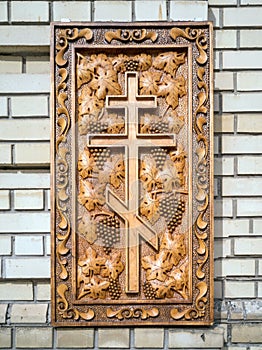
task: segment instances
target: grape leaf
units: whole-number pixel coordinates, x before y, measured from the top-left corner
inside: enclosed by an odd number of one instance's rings
[[[123,92],[122,91],[121,87],[118,82],[117,72],[112,69],[105,69],[98,66],[96,69],[92,80],[88,85],[91,89],[95,91],[95,94],[99,100],[101,100],[105,99],[106,95],[119,95]]]
[[[87,148],[80,154],[78,162],[78,170],[80,175],[83,179],[92,177],[93,173],[94,172],[98,172],[95,161],[88,148]]]
[[[94,210],[96,207],[101,206],[105,204],[104,190],[104,186],[96,186],[96,187],[91,183],[88,181],[84,181],[80,179],[79,190],[78,200],[80,204],[84,205],[87,210],[90,211]]]
[[[93,75],[88,66],[89,60],[85,57],[78,53],[77,54],[77,68],[76,66],[77,72],[77,88],[79,89],[82,85],[91,81]]]
[[[84,285],[78,298],[80,299],[81,298],[86,295],[91,298],[94,299],[99,299],[97,298],[105,299],[106,295],[106,291],[108,288],[110,284],[108,281],[104,280],[101,279],[96,276],[93,276],[90,280],[90,282],[89,283]]]
[[[94,220],[90,220],[90,217],[85,215],[85,216],[81,218],[81,220],[78,224],[78,231],[81,235],[85,237],[88,242],[88,243],[92,244],[96,241],[97,237],[97,232],[96,234],[97,227],[96,223]]]
[[[110,277],[115,280],[117,279],[124,269],[124,266],[120,259],[121,259],[121,253],[119,252],[117,252],[113,254],[111,259],[106,260],[105,264],[104,265],[101,270],[101,276],[106,277]]]
[[[167,234],[166,232],[161,243],[161,248],[159,249],[164,249],[169,251],[170,255],[170,260],[175,266],[185,257],[186,253],[186,247],[184,241],[184,236],[182,235],[174,235],[174,237],[168,232]]]
[[[167,104],[173,108],[174,109],[178,106],[179,102],[179,98],[183,97],[186,93],[186,89],[185,80],[183,76],[173,79],[170,75],[166,75],[162,80],[158,87],[158,96],[165,97]]]
[[[175,52],[166,52],[158,55],[155,59],[153,63],[153,67],[157,69],[162,70],[167,73],[170,74],[174,77],[179,66],[185,62],[185,53]]]
[[[154,224],[159,218],[160,216],[158,209],[159,207],[159,201],[158,199],[154,199],[152,198],[150,193],[146,193],[140,204],[140,211],[141,215],[145,216],[150,222]]]
[[[165,281],[167,277],[167,273],[171,270],[173,265],[172,264],[169,260],[168,257],[168,253],[165,251],[160,251],[160,253],[153,256],[145,256],[142,260],[142,266],[146,271],[146,277],[147,281],[156,280],[154,279],[161,281]]]
[[[158,84],[161,78],[162,74],[163,73],[157,72],[153,72],[155,73],[149,72],[148,71],[142,73],[139,81],[140,93],[140,94],[145,95],[157,95],[158,93]]]
[[[100,274],[101,266],[105,264],[106,260],[107,259],[103,258],[98,257],[97,259],[97,254],[95,250],[91,247],[89,247],[86,251],[85,255],[82,257],[78,259],[78,264],[81,268],[82,273],[86,276],[91,276],[95,275]]]
[[[180,186],[180,181],[178,176],[176,166],[175,168],[174,164],[171,159],[167,159],[164,164],[163,170],[161,172],[160,170],[159,177],[161,178],[164,190],[167,192],[171,192],[174,188],[176,188]]]
[[[99,100],[98,98],[90,88],[86,85],[82,88],[78,101],[79,101],[79,112],[80,116],[84,115],[85,114],[92,114],[96,115],[102,109],[104,105],[104,101],[103,100]]]
[[[144,186],[149,192],[157,188],[161,188],[162,184],[162,179],[159,175],[154,158],[147,156],[146,155],[142,161],[141,160],[140,173],[140,178],[143,183]]]

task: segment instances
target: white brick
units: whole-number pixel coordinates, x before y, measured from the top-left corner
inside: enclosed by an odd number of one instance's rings
[[[203,21],[207,20],[208,16],[208,3],[205,1],[192,1],[188,2],[188,1],[171,0],[170,3],[170,20],[177,21],[184,21],[188,20],[197,21]]]
[[[248,177],[242,178],[231,178],[227,177],[229,178],[223,178],[222,183],[222,196],[261,196],[262,194],[262,178],[252,178]]]
[[[149,328],[136,328],[134,329],[135,343],[135,348],[143,348],[141,349],[150,348],[163,348],[164,344],[164,329],[160,328],[161,329]]]
[[[13,304],[11,310],[11,323],[45,323],[46,321],[47,307],[49,306],[46,304]]]
[[[0,255],[11,255],[12,253],[12,237],[8,235],[0,235]]]
[[[90,6],[91,6],[90,2],[69,1],[54,1],[53,4],[53,20],[56,21],[61,21],[61,19],[66,18],[70,19],[72,21],[90,21],[91,19],[91,10]]]
[[[214,128],[216,133],[233,133],[234,131],[234,115],[232,114],[223,114],[221,115],[217,114],[215,115],[215,119]]]
[[[7,106],[8,106],[7,98],[5,97],[0,97],[0,117],[4,117],[8,116],[8,110]]]
[[[1,125],[0,134],[0,138],[3,140],[50,140],[50,120],[46,118],[47,119],[26,119],[6,120],[2,120]]]
[[[214,281],[214,295],[215,299],[222,299],[222,294],[223,296],[222,292],[223,288],[222,281]]]
[[[262,114],[240,114],[242,115],[238,115],[237,122],[237,132],[240,133],[261,133],[262,131]]]
[[[258,297],[262,297],[262,282],[259,282],[258,285]]]
[[[132,19],[132,5],[131,1],[103,1],[99,0],[101,1],[95,1],[94,6],[95,7],[94,16],[95,21],[131,21]]]
[[[225,154],[242,154],[255,153],[257,154],[262,153],[262,136],[244,136],[240,135],[242,136],[223,136],[222,139],[222,153]]]
[[[225,199],[221,200],[215,200],[214,205],[214,213],[215,217],[232,217],[233,215],[232,202],[233,201],[228,199]]]
[[[11,150],[11,145],[9,144],[0,144],[0,164],[5,165],[10,164],[12,163]],[[1,130],[0,132],[1,134]]]
[[[0,56],[0,74],[5,73],[22,73],[22,57],[8,56]]]
[[[9,210],[10,208],[10,204],[9,191],[7,190],[0,190],[0,210]]]
[[[256,219],[254,220],[253,221],[253,225],[254,233],[257,234],[262,234],[262,219]]]
[[[30,57],[26,57],[26,73],[29,74],[35,73],[40,74],[49,74],[50,72],[50,62],[49,57],[45,56],[28,56]]]
[[[215,236],[218,237],[227,237],[243,235],[248,235],[249,233],[249,220],[239,219],[238,220],[234,219],[229,220],[225,219],[223,220],[215,220]]]
[[[262,68],[262,51],[250,51],[242,50],[240,51],[225,51],[222,53],[223,65],[223,69],[257,69]]]
[[[0,173],[0,179],[1,187],[4,189],[39,189],[37,188],[49,189],[50,187],[50,174],[48,173],[23,173],[18,171],[17,173]]]
[[[17,259],[7,258],[6,261],[6,278],[31,278],[29,279],[36,278],[50,278],[50,258],[34,258],[30,259],[26,258],[15,258]]]
[[[48,25],[44,26],[38,25],[25,25],[21,26],[17,25],[10,26],[0,26],[0,46],[9,46],[10,51],[10,47],[29,46],[34,46],[36,53],[39,48],[44,46],[47,50],[50,43],[50,28]]]
[[[242,199],[237,201],[237,216],[261,216],[261,215],[262,209],[261,211],[262,205],[262,199]]]
[[[261,26],[262,8],[260,7],[255,7],[251,8],[245,7],[243,8],[225,8],[224,11],[224,27],[240,27],[245,26],[249,27],[254,26]]]
[[[7,7],[8,7],[7,1],[1,1],[0,6],[0,22],[7,22],[8,20],[8,11]]]
[[[52,329],[50,326],[49,328],[45,327],[36,327],[32,328],[28,327],[18,327],[20,328],[16,328],[16,346],[19,348],[23,348],[27,349],[32,348],[52,348]]]
[[[237,239],[236,237],[235,241],[234,246],[235,255],[262,255],[262,238],[241,238]]]
[[[49,143],[17,143],[19,144],[15,144],[14,151],[15,149],[14,156],[14,163],[20,165],[35,165],[33,164],[42,165],[49,165],[50,163],[50,147]]]
[[[261,324],[232,324],[232,331],[231,329],[232,335],[232,342],[237,343],[235,342],[248,343],[261,343],[262,339]]]
[[[226,6],[237,5],[237,0],[210,0],[208,1],[209,5],[210,6]]]
[[[47,237],[46,235],[45,244],[45,249],[46,255],[51,255],[51,248],[50,235],[48,235]]]
[[[178,330],[180,329],[174,330],[169,330],[169,348],[176,348],[174,349],[182,348],[186,349],[199,348],[221,348],[224,343],[224,329],[221,327],[216,327],[213,329],[194,329],[192,330],[188,329]]]
[[[47,22],[49,19],[49,9],[48,2],[46,1],[12,1],[11,4],[11,21],[16,22]]]
[[[226,112],[246,112],[244,111],[260,112],[262,109],[262,93],[256,92],[254,93],[244,93],[232,94],[224,93],[223,96],[223,111]]]
[[[215,90],[214,99],[214,112],[219,112],[220,110],[220,96]]]
[[[219,70],[220,68],[220,53],[219,51],[215,51],[214,54],[214,68],[215,70]]]
[[[11,331],[12,331],[10,327],[6,327],[4,328],[0,328],[0,348],[5,348],[3,349],[11,348],[12,340],[12,335]]]
[[[43,191],[41,190],[26,190],[28,191],[22,190],[17,190],[15,191],[14,192],[14,206],[16,210],[35,209],[35,210],[39,209],[43,209],[44,204],[43,201]]]
[[[216,72],[214,76],[215,76],[215,89],[218,90],[233,90],[234,88],[234,80],[233,73],[231,72]]]
[[[213,22],[214,29],[215,28],[219,28],[220,26],[220,9],[218,8],[210,8],[209,6],[208,13],[208,19]]]
[[[250,281],[225,281],[225,291],[224,296],[227,298],[250,298],[255,296],[255,283]]]
[[[227,158],[223,157],[224,158],[215,158],[214,161],[214,171],[215,175],[221,175],[225,176],[226,175],[233,175],[234,173],[234,158],[230,157],[231,158]]]
[[[46,196],[47,198],[47,209],[50,210],[51,208],[51,200],[50,195],[51,197],[50,190],[49,190],[45,192],[47,192]]]
[[[0,93],[49,93],[50,89],[50,79],[48,74],[0,74],[0,79],[1,83],[0,88]],[[15,85],[14,83],[15,80]]]
[[[38,213],[25,212],[23,213],[12,213],[0,214],[0,232],[7,233],[17,233],[21,232],[25,233],[29,233],[50,232],[50,214],[42,212]]]
[[[29,300],[33,300],[33,287],[32,283],[9,283],[1,282],[0,285],[0,299],[4,301],[9,301]]]
[[[237,90],[240,91],[258,91],[262,90],[262,72],[260,71],[256,71],[254,72],[250,71],[248,71],[243,72],[238,72],[237,75]]]
[[[162,20],[166,20],[166,14],[167,12],[166,7],[166,3],[164,0],[158,1],[160,0],[150,1],[152,0],[147,0],[145,1],[136,1],[135,4],[135,15],[136,21],[143,21]]]
[[[44,301],[50,300],[50,293],[51,289],[50,284],[44,283],[37,283],[37,291],[36,296],[37,300]]]
[[[241,0],[241,5],[260,5],[262,4],[261,0]]]
[[[43,255],[43,237],[41,236],[16,236],[15,239],[15,254],[18,255]]]
[[[99,328],[98,331],[98,342],[99,348],[109,348],[120,349],[129,348],[129,329],[119,328],[118,326],[118,329],[114,328]]]
[[[235,30],[216,30],[215,33],[215,48],[223,48],[221,49],[230,48],[236,48],[237,46],[237,31]]]
[[[57,329],[57,348],[71,348],[69,349],[78,348],[93,348],[94,338],[94,330],[92,329],[86,329],[82,330],[82,329],[69,328],[67,329]]]
[[[243,48],[257,48],[262,47],[262,43],[261,38],[262,34],[262,30],[240,30],[240,47]]]
[[[0,304],[0,324],[2,324],[6,322],[6,315],[8,304]]]
[[[231,255],[231,239],[217,239],[215,240],[214,249],[214,255],[215,259],[225,257],[227,257]]]
[[[41,96],[34,95],[30,96],[19,96],[11,97],[11,108],[12,116],[15,117],[30,117],[43,116],[47,117],[49,115],[48,110],[48,98],[45,96]]]
[[[227,259],[219,260],[215,261],[215,273],[216,277],[221,276],[250,276],[255,275],[255,261],[251,259],[231,259]]]

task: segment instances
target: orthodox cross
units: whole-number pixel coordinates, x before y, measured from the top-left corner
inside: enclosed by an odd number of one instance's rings
[[[155,109],[157,106],[157,100],[156,96],[138,95],[138,78],[137,73],[127,72],[125,75],[125,94],[118,96],[106,96],[106,107],[125,108],[126,112],[126,133],[119,135],[94,135],[88,141],[90,146],[104,146],[109,147],[113,145],[125,146],[126,172],[126,181],[125,185],[126,191],[125,201],[124,202],[119,198],[109,189],[107,189],[106,196],[107,203],[110,208],[121,216],[125,223],[126,251],[126,293],[139,293],[139,245],[141,236],[154,249],[158,250],[158,240],[157,233],[141,217],[138,212],[139,204],[139,184],[138,161],[140,156],[139,152],[139,148],[144,147],[156,146],[161,147],[174,146],[174,135],[168,134],[143,134],[139,133],[139,110],[147,108]]]

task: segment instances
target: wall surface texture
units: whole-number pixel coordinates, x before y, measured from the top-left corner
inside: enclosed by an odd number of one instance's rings
[[[0,0],[0,241],[0,349],[87,349],[203,349],[262,350],[262,155],[262,0],[242,0],[128,1],[6,1]],[[68,18],[75,21],[108,21],[209,20],[214,21],[215,117],[215,318],[215,326],[208,328],[143,328],[55,329],[50,326],[50,214],[49,202],[50,172],[49,142],[50,134],[49,101],[50,84],[49,71],[49,22]]]

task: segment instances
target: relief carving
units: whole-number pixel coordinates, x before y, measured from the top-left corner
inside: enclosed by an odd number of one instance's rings
[[[210,174],[212,145],[210,140],[212,103],[210,84],[210,39],[209,26],[197,24],[191,27],[181,24],[172,27],[168,23],[159,29],[149,25],[135,28],[91,24],[89,28],[73,24],[68,27],[64,24],[61,28],[54,30],[54,77],[53,102],[54,122],[53,171],[54,196],[53,217],[53,254],[52,268],[56,270],[52,276],[53,324],[62,326],[75,324],[96,325],[115,324],[129,325],[142,323],[155,325],[174,324],[211,324],[213,315],[210,278],[212,251],[212,181]]]

